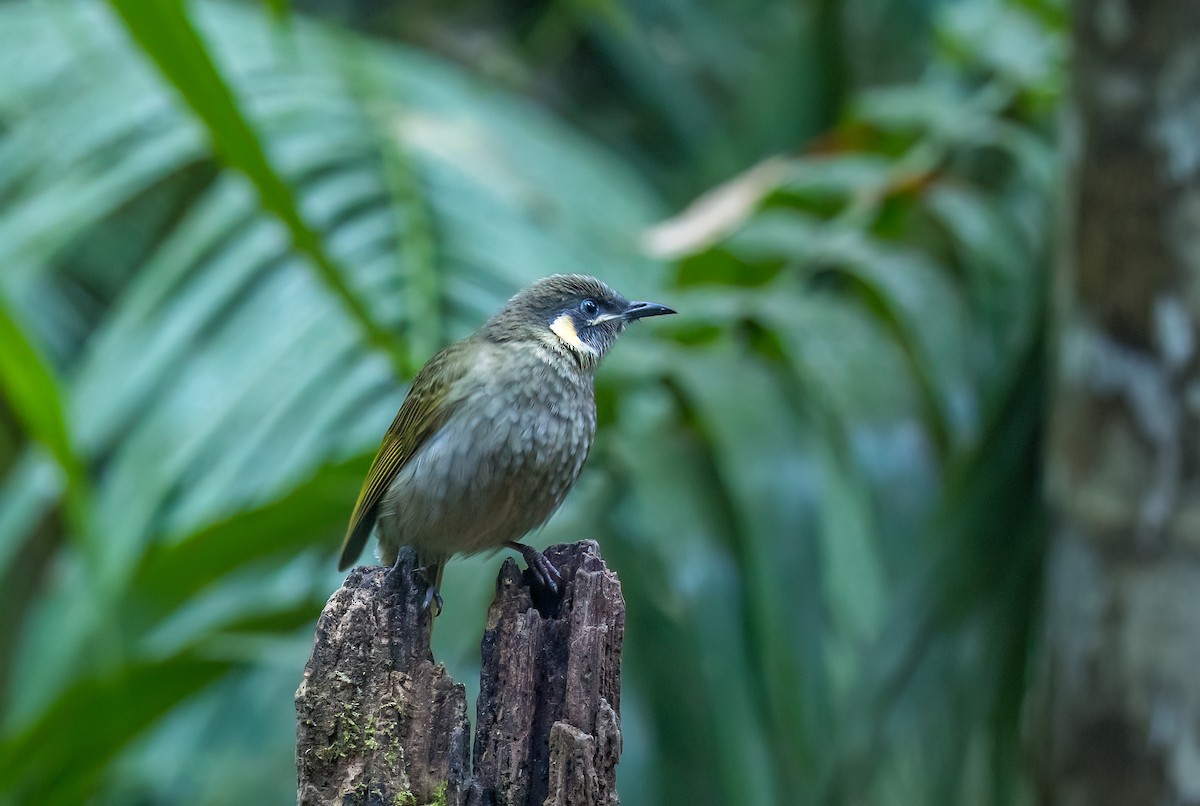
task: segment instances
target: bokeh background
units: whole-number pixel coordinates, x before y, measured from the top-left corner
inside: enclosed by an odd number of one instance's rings
[[[593,272],[629,296],[664,301],[682,313],[630,332],[600,371],[598,444],[568,504],[531,543],[597,538],[628,599],[620,789],[625,804],[1006,804],[1028,800],[1019,727],[1037,631],[1046,521],[1038,500],[1046,301],[1059,178],[1054,124],[1065,76],[1066,10],[1059,0],[555,0],[180,2],[4,0],[0,15],[0,801],[47,804],[278,804],[294,800],[294,696],[320,607],[339,583],[334,556],[361,479],[413,373],[439,345],[470,332],[521,285],[552,272]],[[457,680],[477,686],[479,640],[499,558],[452,562],[433,648]]]

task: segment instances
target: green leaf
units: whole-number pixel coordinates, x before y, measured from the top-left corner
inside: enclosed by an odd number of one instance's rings
[[[926,342],[921,339],[920,314],[916,306],[906,307],[902,296],[897,293],[905,281],[901,274],[904,270],[903,261],[895,260],[892,266],[884,268],[870,262],[836,266],[832,270],[850,280],[851,291],[862,300],[865,307],[880,320],[903,351],[920,395],[924,418],[939,454],[944,459],[950,459],[954,448],[953,430],[948,403],[951,391],[940,374],[941,365],[935,363]]]
[[[263,1],[275,18],[282,21],[286,21],[290,18],[291,10],[291,4],[290,0],[263,0]]]
[[[638,679],[671,727],[661,740],[679,743],[678,752],[663,753],[662,786],[689,803],[773,802],[772,758],[763,719],[761,679],[755,655],[728,647],[749,645],[752,617],[746,591],[738,585],[740,567],[751,563],[752,546],[732,544],[739,528],[734,503],[716,478],[710,450],[694,433],[674,428],[674,399],[663,386],[643,384],[629,388],[615,401],[623,426],[600,436],[613,455],[610,462],[627,488],[618,509],[609,513],[608,533],[601,539],[610,567],[620,568],[630,613],[638,613],[639,626],[630,632],[631,657],[662,656],[678,659],[673,664],[648,663]],[[696,786],[702,780],[713,780],[709,786]]]
[[[271,164],[257,134],[214,64],[203,41],[187,14],[185,0],[165,0],[148,4],[135,0],[109,0],[111,4],[146,54],[151,58],[204,124],[217,155],[229,165],[244,173],[256,187],[263,207],[278,217],[288,229],[294,247],[310,259],[320,277],[340,300],[371,344],[393,357],[402,373],[405,365],[396,350],[393,337],[374,319],[357,293],[346,281],[346,273],[323,248],[319,234],[303,219],[295,194]]]
[[[15,460],[0,483],[0,579],[9,573],[10,565],[18,555],[25,542],[62,497],[64,475],[49,453],[32,447]]]
[[[262,558],[285,551],[298,552],[306,546],[326,545],[331,558],[348,519],[347,501],[353,501],[369,465],[369,457],[360,457],[349,462],[322,469],[313,478],[291,490],[287,496],[257,509],[237,514],[181,539],[157,545],[147,554],[132,582],[131,599],[160,616],[168,614],[197,592],[235,570]]]
[[[102,678],[85,679],[66,691],[36,723],[0,744],[0,791],[15,793],[19,801],[52,804],[80,803],[91,792],[104,765],[159,715],[229,670],[229,663],[204,659],[186,653],[162,660],[138,663],[122,668],[118,674]],[[79,715],[86,714],[86,729],[68,730],[65,726],[81,724]]]
[[[30,436],[46,448],[55,459],[67,479],[68,503],[73,522],[78,526],[86,521],[89,494],[88,481],[82,460],[75,450],[64,411],[60,387],[51,370],[10,312],[0,296],[0,387],[8,403]]]

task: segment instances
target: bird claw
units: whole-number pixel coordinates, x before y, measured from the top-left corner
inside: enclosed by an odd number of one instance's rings
[[[433,563],[416,569],[421,575],[422,579],[426,586],[422,607],[422,611],[430,611],[432,605],[436,603],[436,610],[432,611],[434,617],[439,616],[443,608],[443,600],[437,585],[439,563]]]
[[[427,582],[427,585],[422,607],[423,610],[429,611],[432,605],[436,603],[436,610],[432,612],[435,617],[441,614],[443,607],[443,600],[441,594],[432,583]]]
[[[514,542],[507,545],[520,552],[530,571],[542,586],[546,588],[554,595],[558,595],[564,582],[562,576],[550,561],[539,551],[530,546]]]
[[[432,605],[436,603],[436,610],[432,612],[435,617],[441,614],[443,607],[443,599],[435,584],[431,579],[431,573],[436,574],[437,565],[432,565],[413,569],[413,575],[419,575],[426,587],[422,605],[422,611],[429,611]],[[400,565],[399,561],[385,572],[383,584],[385,588],[396,589],[400,587]]]

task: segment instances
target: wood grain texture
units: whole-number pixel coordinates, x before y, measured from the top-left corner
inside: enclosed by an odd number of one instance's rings
[[[319,621],[313,653],[296,696],[298,793],[299,804],[445,804],[449,806],[617,805],[615,770],[620,752],[620,674],[625,606],[617,576],[606,568],[594,541],[550,547],[545,553],[565,579],[561,598],[547,597],[510,558],[502,565],[482,642],[482,664],[472,771],[464,687],[451,679],[429,652],[430,619],[421,609],[423,583],[413,575],[414,556],[405,548],[398,573],[387,579],[383,568],[356,568],[329,601]]]
[[[567,546],[553,546],[544,553],[565,578],[565,594],[561,602],[540,600],[512,559],[504,561],[482,644],[481,687],[477,710],[478,731],[474,748],[474,782],[468,804],[616,803],[615,768],[620,751],[620,659],[624,628],[624,603],[616,575],[606,569],[594,542],[587,541]],[[568,796],[568,789],[577,789],[580,797]],[[549,791],[552,781],[559,791]]]
[[[465,688],[452,680],[440,663],[435,665],[429,648],[430,622],[422,608],[424,585],[414,571],[415,557],[407,551],[398,571],[390,577],[379,567],[354,569],[328,603],[319,620],[313,652],[296,695],[298,796],[299,804],[354,804],[431,803],[443,796],[449,804],[462,801],[459,789],[468,772],[470,731]]]

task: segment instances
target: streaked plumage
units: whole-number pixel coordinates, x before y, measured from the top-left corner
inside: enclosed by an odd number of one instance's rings
[[[422,564],[435,568],[430,592],[435,597],[443,563],[451,556],[501,548],[544,523],[559,506],[580,473],[597,425],[593,386],[597,364],[630,320],[674,311],[653,303],[631,303],[596,279],[578,275],[557,275],[539,281],[515,296],[476,333],[441,350],[421,369],[380,447],[353,510],[339,565],[344,570],[358,557],[374,526],[384,563],[393,564],[400,546],[413,545]],[[546,561],[530,549],[522,548],[527,560]]]

